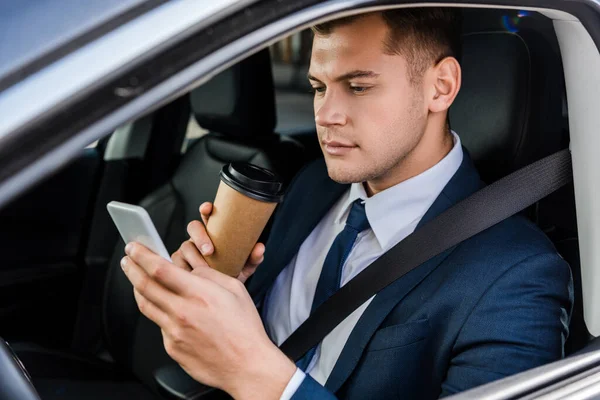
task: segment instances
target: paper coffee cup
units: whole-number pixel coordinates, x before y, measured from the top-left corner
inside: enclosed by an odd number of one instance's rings
[[[209,266],[231,276],[237,276],[241,271],[278,203],[282,200],[282,184],[271,171],[246,163],[231,163],[223,167],[220,174],[221,180],[207,226],[207,232],[213,243],[215,249],[213,254],[205,257]]]

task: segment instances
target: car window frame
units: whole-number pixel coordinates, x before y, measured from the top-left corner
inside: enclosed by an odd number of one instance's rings
[[[65,163],[63,158],[74,156],[77,151],[126,122],[157,108],[174,98],[192,89],[244,57],[278,40],[293,31],[302,29],[334,15],[348,15],[383,8],[409,6],[416,4],[410,1],[397,1],[383,6],[372,0],[346,0],[342,1],[300,0],[289,3],[276,0],[257,1],[227,16],[213,21],[195,33],[173,41],[169,46],[163,46],[141,64],[117,71],[109,79],[74,98],[58,104],[27,123],[9,132],[0,132],[0,206],[31,185],[29,177],[39,174],[46,175]],[[536,7],[560,9],[574,15],[596,32],[592,36],[600,42],[600,24],[596,23],[597,14],[590,15],[588,6],[593,6],[600,11],[600,3],[593,0],[581,0],[577,3],[568,2],[557,4],[551,0],[528,0]],[[491,6],[513,7],[523,4],[518,0],[495,0]],[[435,2],[457,6],[469,6],[469,2]],[[24,170],[30,170],[26,180],[18,177]],[[49,126],[54,134],[47,135]],[[30,171],[37,165],[35,175]],[[68,107],[69,113],[62,112]]]
[[[57,46],[46,52],[42,52],[35,57],[16,67],[19,67],[0,77],[0,92],[32,75],[36,72],[66,56],[98,38],[157,7],[170,0],[146,0],[144,1],[115,13],[112,17],[108,18],[90,29],[74,35],[64,43]]]

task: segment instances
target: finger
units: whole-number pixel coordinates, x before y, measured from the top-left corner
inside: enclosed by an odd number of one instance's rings
[[[207,263],[200,253],[194,242],[191,240],[187,240],[189,241],[184,242],[180,248],[181,253],[186,262],[190,265],[191,269],[209,267]]]
[[[180,268],[188,272],[192,270],[192,268],[185,259],[182,254],[181,250],[177,251],[171,255],[171,258],[174,264]]]
[[[145,297],[152,301],[158,306],[166,310],[169,309],[168,314],[176,314],[178,310],[177,305],[181,297],[191,298],[192,297],[208,301],[223,295],[223,286],[219,285],[214,279],[208,279],[191,273],[178,268],[161,257],[152,252],[139,243],[131,242],[126,248],[126,252],[132,260],[134,265],[139,265],[156,284],[164,288],[166,292],[171,292],[169,298],[165,297],[165,304],[163,308],[162,304],[163,298],[158,299],[152,298],[147,294],[140,291]],[[210,268],[198,268],[192,272],[208,270],[221,275],[227,278],[232,279]],[[227,290],[231,291],[231,287]]]
[[[134,288],[134,296],[139,309],[142,314],[162,328],[166,327],[170,320],[167,314],[146,298],[139,292]]]
[[[250,266],[245,266],[240,273],[237,278],[237,279],[243,283],[245,283],[255,272],[262,260],[260,260],[259,264]]]
[[[201,254],[206,256],[211,255],[214,251],[214,247],[207,233],[204,225],[199,221],[193,221],[188,224],[187,231],[191,239],[198,249],[200,250]]]
[[[264,244],[260,243],[257,243],[254,247],[250,255],[246,264],[246,266],[251,267],[256,267],[264,260],[265,248]]]
[[[189,278],[190,274],[180,268],[175,268],[173,264],[152,252],[142,245],[138,243],[133,242],[126,245],[126,252],[132,261],[132,266],[139,266],[144,273],[149,277],[148,282],[156,283],[177,294],[184,295],[191,293]],[[140,293],[150,300],[156,303],[153,298],[150,298],[148,294],[140,290]],[[146,284],[146,279],[136,276],[136,278],[141,279],[143,284]],[[154,288],[154,284],[148,284],[148,286]],[[163,292],[168,292],[168,290],[164,290]]]
[[[177,301],[177,296],[154,280],[151,276],[148,275],[144,269],[128,256],[126,256],[121,261],[122,268],[125,274],[132,284],[135,290],[141,294],[144,298],[148,300],[163,311],[167,313],[172,312],[174,305]],[[170,268],[173,270],[184,272],[177,268]]]
[[[209,202],[204,202],[206,203],[201,204],[199,208],[200,214],[203,222],[206,226],[208,223],[208,219],[213,209],[213,204]]]
[[[193,270],[192,274],[203,279],[204,281],[208,281],[218,285],[226,290],[231,293],[235,293],[240,287],[240,281],[236,278],[230,276],[216,270],[212,268],[198,268]]]
[[[251,253],[246,264],[240,273],[237,277],[237,279],[244,283],[253,275],[258,267],[264,260],[265,246],[261,243],[257,243]]]

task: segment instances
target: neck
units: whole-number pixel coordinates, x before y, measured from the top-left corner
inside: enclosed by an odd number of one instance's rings
[[[443,127],[433,132],[425,132],[417,145],[392,168],[383,175],[375,179],[367,181],[363,183],[368,196],[370,197],[386,189],[418,175],[434,166],[442,160],[453,148],[453,137],[446,125],[444,123]]]

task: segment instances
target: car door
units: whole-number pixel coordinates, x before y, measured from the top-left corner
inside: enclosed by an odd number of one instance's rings
[[[120,127],[111,135],[86,147],[78,156],[65,167],[11,202],[0,211],[0,251],[4,255],[0,267],[0,284],[3,290],[0,299],[0,329],[5,338],[38,343],[52,348],[72,346],[80,350],[92,350],[99,339],[100,306],[104,279],[108,263],[118,239],[117,232],[106,210],[106,204],[113,200],[136,203],[144,195],[164,183],[179,154],[189,115],[189,101],[184,95],[152,113]]]
[[[103,165],[101,145],[93,144],[81,152],[69,165],[14,200],[0,211],[0,253],[2,257],[0,264],[0,327],[5,337],[17,337],[21,340],[32,340],[60,345],[68,342],[76,310],[83,250],[91,218],[92,206]]]

